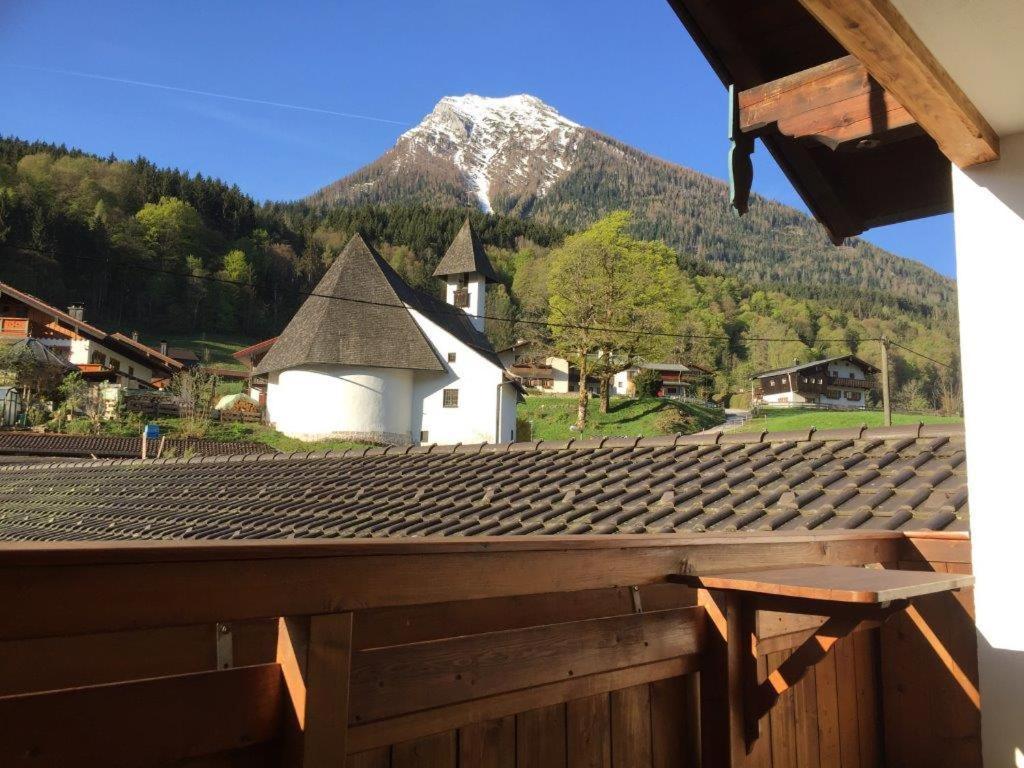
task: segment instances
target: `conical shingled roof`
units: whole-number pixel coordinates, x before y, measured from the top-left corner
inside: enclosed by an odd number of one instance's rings
[[[464,223],[435,270],[432,276],[441,277],[449,275],[475,272],[481,274],[489,282],[495,283],[501,281],[485,253],[481,244],[467,217]]]
[[[445,367],[404,304],[402,296],[409,289],[385,261],[357,233],[348,243],[255,370],[258,375],[310,364],[336,364],[435,371],[444,371]],[[355,301],[337,300],[329,296],[349,297]]]

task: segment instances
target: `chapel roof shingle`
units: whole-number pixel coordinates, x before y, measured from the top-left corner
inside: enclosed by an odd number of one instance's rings
[[[959,425],[910,426],[875,429],[858,428],[817,432],[675,436],[491,445],[364,449],[332,453],[111,462],[88,462],[0,467],[0,540],[67,540],[387,537],[437,535],[598,534],[832,530],[966,530],[968,525],[966,465],[963,431]]]
[[[481,243],[467,216],[462,226],[433,273],[434,277],[443,277],[448,275],[459,274],[479,273],[489,282],[501,282]]]

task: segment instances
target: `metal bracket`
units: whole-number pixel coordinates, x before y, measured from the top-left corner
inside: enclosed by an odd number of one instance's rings
[[[231,624],[218,622],[215,629],[216,635],[215,641],[216,647],[216,665],[218,670],[230,669],[234,666],[233,655],[233,634]]]
[[[643,610],[641,594],[638,585],[631,586],[631,592],[634,611],[635,613],[639,614],[643,613]]]

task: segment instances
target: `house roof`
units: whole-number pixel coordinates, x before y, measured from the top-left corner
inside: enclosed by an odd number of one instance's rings
[[[879,369],[875,366],[854,355],[843,355],[796,364],[792,366],[763,372],[754,375],[752,379],[762,378],[766,376],[790,373],[821,365],[843,360],[849,360],[857,364],[867,372],[877,372]]]
[[[462,226],[433,273],[436,278],[456,274],[480,273],[489,282],[501,282],[486,254],[482,245],[467,216]]]
[[[967,530],[967,485],[963,429],[958,425],[911,426],[756,434],[725,434],[463,446],[365,449],[328,453],[61,464],[55,465],[0,466],[0,539],[25,540],[198,538],[202,539],[377,537],[443,535],[684,533],[825,530]]]
[[[13,350],[23,348],[37,363],[54,367],[66,371],[74,370],[75,366],[66,359],[55,354],[49,346],[34,338],[21,338],[9,343],[9,348]]]
[[[62,324],[73,329],[79,334],[99,342],[131,358],[148,366],[157,365],[171,371],[181,369],[181,364],[152,348],[118,332],[110,334],[90,324],[78,319],[34,296],[0,281],[0,295],[6,294],[34,309],[54,318]]]
[[[357,233],[348,243],[256,368],[255,373],[267,373],[310,364],[338,364],[437,371],[445,370],[441,360],[403,303],[402,294],[410,290],[379,254]]]
[[[141,455],[141,437],[124,437],[97,435],[75,435],[28,432],[0,432],[0,456],[40,457],[121,458],[135,458]],[[226,442],[198,439],[167,439],[164,443],[164,453],[172,452],[179,456],[187,453],[199,456],[263,454],[271,454],[275,451],[265,444],[252,442]],[[147,455],[156,457],[159,440],[148,442]]]
[[[762,141],[816,217],[823,223],[835,243],[876,226],[952,211],[952,188],[949,163],[933,139],[917,125],[910,125],[875,146],[866,144],[834,150],[821,144],[788,137],[776,131],[762,136]],[[797,0],[774,0],[752,4],[747,0],[669,0],[669,3],[724,85],[735,84],[741,91],[847,56],[847,52]],[[722,119],[724,124],[728,101],[722,96]]]
[[[409,311],[415,310],[476,351],[499,368],[503,367],[487,338],[475,328],[466,313],[437,298],[409,286],[358,233],[349,242],[312,293],[254,370],[258,375],[311,363],[328,363],[434,371],[446,370],[438,355]],[[349,297],[354,301],[335,300],[331,296]]]
[[[182,347],[168,347],[167,352],[167,356],[180,362],[198,362],[199,358],[195,351],[191,349]]]
[[[254,358],[259,355],[267,352],[277,340],[277,336],[261,341],[232,353],[232,357],[242,361]]]

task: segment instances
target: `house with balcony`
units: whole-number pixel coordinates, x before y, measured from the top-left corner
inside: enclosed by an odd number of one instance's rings
[[[140,342],[135,334],[130,336],[117,332],[109,333],[84,320],[84,305],[74,304],[64,311],[32,295],[0,281],[0,340],[34,339],[47,346],[52,353],[75,367],[87,381],[116,383],[128,387],[160,387],[184,366],[167,355]]]
[[[848,355],[801,363],[796,363],[792,366],[760,373],[753,377],[754,385],[753,404],[780,407],[820,406],[842,409],[862,409],[867,407],[869,394],[876,388],[878,368],[853,355]]]
[[[657,362],[639,364],[619,372],[613,378],[611,386],[613,394],[629,396],[634,396],[636,391],[635,379],[641,370],[656,371],[660,376],[660,385],[658,396],[683,399],[693,397],[695,388],[698,383],[708,379],[710,372],[703,368],[692,364]]]

